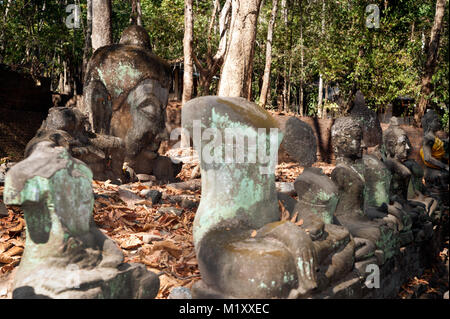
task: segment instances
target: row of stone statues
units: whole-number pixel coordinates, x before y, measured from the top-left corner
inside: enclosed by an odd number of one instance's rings
[[[195,248],[202,279],[191,289],[195,298],[301,298],[319,295],[353,272],[365,277],[365,266],[372,264],[381,266],[399,253],[400,247],[429,239],[433,232],[433,218],[439,210],[440,195],[448,191],[448,153],[445,142],[436,137],[438,120],[435,113],[429,111],[424,117],[424,143],[421,153],[426,164],[425,171],[409,157],[411,146],[408,137],[395,120],[381,136],[373,117],[364,128],[364,110],[349,116],[336,119],[331,132],[336,164],[330,178],[319,169],[310,166],[316,161],[314,134],[309,126],[294,117],[287,122],[284,141],[294,158],[307,168],[293,183],[299,199],[277,195],[275,183],[276,152],[284,136],[275,120],[267,111],[244,99],[208,96],[191,100],[182,107],[182,126],[193,136],[196,129],[214,128],[214,132],[224,137],[230,130],[258,138],[258,159],[252,162],[249,152],[243,161],[211,161],[211,143],[193,143],[200,156],[202,198],[196,214],[193,231]],[[124,31],[119,44],[98,49],[90,61],[86,78],[83,109],[53,108],[34,139],[27,146],[25,160],[15,165],[6,176],[4,196],[6,204],[23,206],[27,227],[25,251],[15,279],[14,298],[154,298],[159,290],[159,278],[141,265],[123,263],[123,256],[113,242],[96,228],[92,215],[93,201],[92,178],[120,178],[125,182],[135,180],[136,172],[153,173],[162,179],[168,179],[176,173],[176,165],[157,153],[163,134],[170,75],[167,65],[151,53],[148,36],[143,28],[132,26]],[[237,143],[214,144],[220,156],[229,147],[235,155],[242,150]],[[292,219],[281,219],[279,200],[288,202]],[[381,144],[372,155],[364,154],[365,142]],[[375,138],[365,138],[372,131]]]
[[[336,161],[336,167],[329,178],[316,168],[308,168],[296,179],[295,184],[298,200],[292,213],[297,216],[296,221],[281,221],[277,201],[274,171],[267,175],[260,175],[260,163],[220,163],[213,165],[202,161],[200,166],[202,171],[202,199],[196,215],[194,227],[194,240],[202,278],[193,288],[194,296],[202,298],[216,297],[225,298],[296,298],[318,293],[356,268],[364,275],[363,265],[370,263],[380,265],[399,252],[399,248],[412,242],[427,240],[432,234],[432,222],[430,216],[436,207],[435,200],[414,189],[414,198],[407,197],[413,172],[421,170],[414,166],[412,170],[405,165],[411,146],[405,133],[394,121],[385,134],[380,159],[373,155],[364,155],[363,129],[352,116],[336,119],[331,131]],[[226,127],[239,127],[248,132],[263,127],[268,129],[277,127],[269,114],[243,99],[235,98],[204,97],[190,101],[182,109],[182,126],[192,132],[194,120],[200,121],[202,127],[216,127],[224,135]],[[196,148],[199,153],[204,152],[203,145]],[[306,131],[300,139],[312,134]],[[294,225],[301,220],[301,226]]]

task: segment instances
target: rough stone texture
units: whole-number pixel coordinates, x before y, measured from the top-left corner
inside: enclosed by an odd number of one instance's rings
[[[94,199],[92,188],[92,173],[85,164],[71,157],[64,147],[56,147],[50,142],[40,142],[34,146],[30,155],[23,161],[15,165],[7,174],[4,193],[5,202],[10,205],[22,205],[27,226],[25,248],[18,271],[15,276],[13,298],[154,298],[159,290],[159,278],[141,265],[123,263],[123,255],[115,243],[96,228],[92,214]]]
[[[306,123],[295,117],[290,117],[285,125],[284,134],[282,145],[291,157],[303,166],[308,167],[312,165],[317,159],[316,153],[317,145],[316,139],[312,128]]]
[[[145,189],[140,192],[140,195],[147,199],[150,199],[152,202],[152,204],[157,204],[160,202],[162,195],[162,193],[156,190],[153,190]]]
[[[294,196],[296,195],[296,191],[294,187],[294,184],[290,182],[276,182],[276,186],[277,190],[279,193],[283,193],[289,195]]]
[[[363,130],[363,139],[366,147],[371,147],[382,144],[382,131],[381,126],[376,113],[373,111],[367,108],[364,98],[363,94],[359,91],[355,95],[354,105],[351,111],[351,116],[360,123]]]
[[[312,242],[307,234],[292,223],[279,221],[280,213],[278,209],[273,160],[264,161],[260,158],[256,163],[250,161],[226,163],[221,160],[210,162],[202,155],[200,166],[202,179],[202,197],[194,222],[194,242],[202,280],[194,285],[192,291],[194,298],[214,297],[261,298],[295,298],[308,294],[318,285],[316,279],[317,256]],[[202,128],[216,128],[224,137],[226,128],[256,135],[259,128],[268,129],[277,127],[275,120],[264,110],[255,104],[241,98],[201,97],[189,101],[182,109],[182,125],[193,137],[194,129],[194,120],[199,120]],[[271,153],[277,152],[282,136],[279,131],[273,139],[274,148]],[[266,155],[270,145],[270,138],[266,136],[261,142]],[[194,147],[200,155],[208,143],[195,144],[194,136]],[[238,149],[237,144],[232,144],[234,150]]]
[[[192,299],[192,295],[190,290],[188,288],[184,287],[176,287],[172,289],[168,297],[168,299]]]
[[[355,253],[356,260],[359,261],[372,256],[377,248],[383,250],[388,259],[398,250],[398,238],[396,229],[388,221],[384,220],[383,215],[369,217],[364,210],[365,168],[362,158],[362,130],[358,123],[351,117],[346,117],[337,119],[332,129],[332,136],[337,164],[332,173],[332,178],[339,190],[339,202],[337,206],[335,215],[338,223],[346,227],[350,232],[362,245],[358,244],[359,248]]]
[[[171,82],[171,72],[167,63],[152,53],[150,47],[150,40],[144,28],[137,26],[131,26],[123,31],[120,43],[102,47],[96,50],[88,64],[83,94],[84,98],[84,111],[88,116],[94,132],[110,135],[120,138],[125,143],[122,151],[111,154],[113,171],[121,171],[122,163],[126,161],[136,174],[143,173],[150,174],[161,142],[165,135],[165,111],[168,100],[168,94]],[[158,177],[157,173],[153,174]]]
[[[0,203],[0,217],[3,217],[8,216],[8,211],[5,205],[1,200]]]

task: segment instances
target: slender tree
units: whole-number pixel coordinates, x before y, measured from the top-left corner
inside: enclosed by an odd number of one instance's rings
[[[421,82],[421,89],[419,103],[414,116],[415,125],[419,127],[421,126],[421,120],[429,103],[430,95],[432,92],[432,85],[431,81],[436,67],[439,47],[440,37],[443,25],[443,19],[445,10],[446,0],[436,0],[436,8],[435,15],[427,50],[427,58]]]
[[[191,99],[192,99],[193,91],[193,0],[185,0],[185,14],[184,19],[185,23],[184,34],[183,46],[184,56],[184,65],[183,86],[182,105]]]
[[[112,24],[111,15],[112,13],[111,0],[94,0],[92,3],[92,46],[93,52],[100,47],[112,44]]]
[[[253,48],[255,41],[257,24],[261,0],[232,0],[232,10],[231,27],[228,47],[220,78],[218,96],[238,96],[248,98],[248,90],[249,80],[248,82],[249,70],[253,62],[254,54]]]
[[[278,0],[273,0],[273,4],[271,13],[271,17],[269,21],[267,36],[266,47],[265,61],[265,65],[263,77],[263,81],[260,96],[260,100],[259,104],[263,107],[265,107],[267,100],[268,91],[270,86],[270,79],[272,59],[272,50],[273,32],[276,18],[277,14],[278,4]]]

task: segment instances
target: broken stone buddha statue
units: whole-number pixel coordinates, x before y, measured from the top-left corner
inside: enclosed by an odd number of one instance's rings
[[[428,216],[432,215],[437,206],[437,201],[430,197],[424,196],[420,191],[422,188],[417,180],[422,175],[420,165],[412,159],[408,159],[410,155],[412,148],[410,141],[406,133],[398,124],[397,120],[393,118],[390,125],[383,135],[383,146],[385,151],[384,162],[391,172],[393,177],[390,189],[391,200],[395,201],[401,205],[403,210],[410,216],[416,233],[418,233],[416,237],[424,237],[418,228],[422,228],[423,224],[428,222]]]
[[[366,189],[365,164],[362,157],[364,145],[362,141],[362,130],[359,124],[349,116],[337,119],[331,130],[332,142],[336,158],[336,167],[333,171],[331,177],[338,189],[339,199],[336,210],[335,215],[337,223],[347,228],[354,238],[356,246],[355,257],[356,261],[363,260],[372,256],[376,249],[382,250],[387,260],[398,251],[398,242],[396,236],[397,231],[388,216],[389,211],[369,210],[364,210],[364,196]],[[384,184],[382,191],[386,192]]]
[[[449,167],[448,144],[448,139],[441,140],[435,133],[441,129],[439,118],[434,110],[428,110],[423,117],[421,121],[424,133],[422,147],[420,150],[420,154],[425,165],[426,165],[425,172],[425,184],[427,187],[448,191],[449,183]]]
[[[119,175],[123,169],[129,170],[130,175],[142,173],[155,175],[159,179],[170,181],[177,173],[178,167],[174,166],[169,158],[157,155],[161,141],[167,138],[167,133],[165,129],[166,109],[171,81],[171,70],[167,63],[151,52],[150,38],[145,29],[136,25],[132,25],[124,30],[119,43],[102,47],[96,50],[88,64],[83,93],[84,105],[84,112],[88,115],[93,132],[109,135],[120,138],[124,144],[123,150],[108,153],[111,160],[111,168]]]
[[[195,217],[193,230],[194,244],[202,279],[192,287],[193,298],[293,298],[306,297],[318,287],[317,277],[318,259],[314,245],[309,235],[295,224],[288,221],[281,221],[275,184],[275,166],[277,162],[277,154],[282,135],[277,123],[266,110],[242,98],[232,98],[207,96],[194,99],[186,103],[182,109],[182,126],[194,139],[194,146],[200,157],[200,162],[202,189],[202,198]]]
[[[308,233],[313,241],[318,257],[318,261],[320,270],[317,274],[319,285],[319,289],[327,287],[331,283],[342,278],[353,269],[354,261],[354,254],[355,244],[353,239],[348,230],[344,227],[333,224],[334,220],[334,214],[339,200],[337,187],[329,177],[324,174],[320,168],[310,167],[304,170],[302,174],[297,177],[294,184],[298,197],[298,201],[294,209],[294,215],[297,214],[297,222],[301,223],[300,227]]]
[[[13,298],[154,298],[159,290],[159,277],[145,269],[144,265],[123,263],[123,255],[114,242],[106,236],[96,227],[92,213],[94,202],[91,171],[84,163],[71,157],[67,149],[49,141],[43,141],[34,145],[33,151],[26,159],[18,163],[9,170],[6,177],[4,195],[5,202],[10,205],[22,205],[26,224],[26,240],[24,253],[14,279]]]

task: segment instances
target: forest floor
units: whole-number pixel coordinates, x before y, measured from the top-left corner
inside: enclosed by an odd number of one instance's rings
[[[193,244],[192,229],[196,208],[201,196],[199,179],[191,179],[195,164],[184,164],[178,178],[191,186],[180,190],[171,184],[159,185],[148,182],[144,183],[140,182],[118,186],[108,182],[93,181],[93,189],[95,194],[94,219],[99,229],[115,241],[124,254],[124,262],[133,262],[145,264],[149,270],[156,273],[165,272],[160,277],[161,284],[157,299],[166,299],[173,287],[182,286],[190,288],[200,277]],[[23,251],[25,238],[25,223],[22,210],[18,207],[8,205],[8,216],[0,218],[0,298],[10,297],[11,280],[18,265]],[[430,268],[425,270],[424,275],[419,278],[415,277],[403,285],[398,297],[403,299],[418,298],[427,298],[440,299],[448,289],[448,247],[448,237],[442,245],[442,250],[435,264]],[[276,170],[276,181],[292,182],[304,169],[296,163],[280,163]],[[162,194],[161,203],[155,204],[139,195],[146,189],[159,190]],[[322,168],[325,174],[330,175],[334,165],[319,162],[313,165]],[[180,204],[180,198],[189,198],[191,205]],[[0,187],[0,199],[4,188]]]

